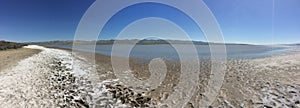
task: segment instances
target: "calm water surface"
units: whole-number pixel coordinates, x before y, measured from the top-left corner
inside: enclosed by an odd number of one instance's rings
[[[223,55],[230,59],[245,58],[260,58],[282,53],[290,49],[292,47],[280,46],[271,46],[251,45],[226,45],[226,47],[227,55]],[[178,60],[179,56],[175,48],[170,45],[165,44],[165,45],[135,45],[131,51],[129,56],[135,58],[149,59],[158,58],[164,58],[170,60]],[[209,46],[207,45],[195,45],[195,47],[197,51],[196,56],[197,54],[199,58],[210,58],[211,55]],[[195,53],[192,53],[192,47],[189,45],[178,45],[178,47],[182,50],[184,50],[182,55],[186,57],[191,59],[195,59],[196,58]],[[98,45],[95,50],[96,53],[100,53],[106,55],[112,55],[112,45]],[[83,45],[79,46],[75,46],[77,50],[86,51],[92,52],[93,50],[92,46],[88,45]],[[50,46],[55,47],[71,49],[73,47],[70,45],[52,45]],[[127,55],[121,51],[117,53],[114,53],[114,57],[115,56],[127,57]],[[130,45],[122,45],[121,47],[127,48]],[[214,49],[217,50],[219,49]]]

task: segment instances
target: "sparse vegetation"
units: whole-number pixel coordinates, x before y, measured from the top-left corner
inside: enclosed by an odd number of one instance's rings
[[[26,44],[18,43],[14,42],[0,41],[0,50],[14,49],[20,48],[24,46],[26,46]]]

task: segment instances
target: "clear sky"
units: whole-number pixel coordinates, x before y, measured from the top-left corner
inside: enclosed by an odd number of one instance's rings
[[[300,0],[203,0],[207,5],[215,16],[220,26],[224,36],[225,42],[234,43],[272,44],[285,43],[300,43]],[[0,40],[5,40],[21,42],[36,41],[61,40],[72,40],[81,17],[88,8],[95,0],[0,0]],[[189,18],[175,9],[163,5],[147,4],[135,6],[125,9],[114,16],[110,22],[112,23],[106,27],[104,33],[106,37],[101,37],[104,39],[114,38],[113,34],[118,32],[123,27],[127,25],[130,20],[134,20],[151,16],[167,18],[172,21],[176,22],[191,35],[192,39],[197,40],[206,41],[202,33],[197,31],[198,29]],[[138,7],[150,7],[142,9]],[[161,24],[156,26],[166,26]],[[135,14],[134,17],[129,14]]]

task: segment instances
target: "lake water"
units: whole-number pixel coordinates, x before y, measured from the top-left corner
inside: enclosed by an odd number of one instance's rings
[[[286,51],[286,50],[290,49],[290,47],[282,46],[271,46],[249,45],[226,45],[227,58],[231,59],[244,58],[260,58],[270,56],[276,54],[281,54],[281,53]],[[135,58],[149,59],[158,58],[164,58],[170,60],[179,60],[179,56],[175,48],[170,45],[165,44],[165,45],[135,45],[131,51],[129,56]],[[207,45],[194,45],[197,51],[196,55],[197,54],[199,58],[210,58],[211,55],[209,46]],[[112,45],[98,45],[95,50],[96,53],[98,53],[106,55],[112,55],[112,50]],[[188,58],[192,59],[196,58],[195,53],[192,53],[192,47],[189,45],[178,45],[179,48],[184,50],[182,55]],[[93,50],[91,46],[89,45],[83,45],[79,46],[75,46],[77,50],[86,51],[92,52]],[[50,45],[53,47],[72,49],[72,45]],[[127,57],[127,55],[121,51],[113,54],[115,56]],[[130,47],[127,45],[123,45],[120,47],[124,47],[124,49]]]

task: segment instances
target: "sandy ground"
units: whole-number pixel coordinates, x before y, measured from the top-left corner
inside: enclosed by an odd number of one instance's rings
[[[40,50],[35,49],[21,48],[19,49],[13,49],[0,51],[0,70],[2,70],[8,68],[9,68],[16,65],[18,61],[20,61],[21,60],[29,57],[40,52]]]
[[[0,107],[39,107],[43,106],[66,107],[95,107],[99,108],[108,107],[123,107],[134,106],[141,107],[146,106],[150,107],[157,106],[161,106],[160,102],[166,100],[174,90],[180,79],[180,64],[177,62],[165,61],[168,70],[165,78],[157,88],[151,89],[140,89],[126,86],[116,78],[115,74],[111,65],[111,57],[98,54],[95,55],[96,66],[90,63],[92,58],[88,52],[77,52],[72,54],[69,50],[52,49],[36,46],[30,46],[27,48],[42,50],[37,54],[22,60],[10,69],[8,68],[1,70],[0,79]],[[206,107],[233,108],[269,108],[273,107],[286,108],[300,108],[300,54],[291,52],[281,55],[258,59],[232,60],[228,60],[225,79],[218,96],[214,101],[212,105]],[[202,93],[206,90],[202,89],[207,85],[210,74],[210,67],[211,65],[209,60],[201,60],[200,67],[201,68],[199,76],[200,81],[196,91],[191,99],[185,106],[187,108],[199,108],[199,99],[204,99],[207,97]],[[148,62],[137,59],[130,58],[131,73],[136,77],[142,80],[145,80],[150,77]],[[95,73],[93,73],[93,69],[96,69]],[[125,59],[120,57],[119,59]]]

